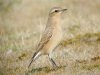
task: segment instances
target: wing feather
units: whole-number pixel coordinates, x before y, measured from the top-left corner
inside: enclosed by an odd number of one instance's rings
[[[50,39],[52,36],[52,32],[51,28],[46,28],[46,29],[43,34],[41,39],[37,47],[38,52],[40,50],[41,50]]]

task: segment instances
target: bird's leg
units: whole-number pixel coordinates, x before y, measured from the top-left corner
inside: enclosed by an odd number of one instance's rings
[[[50,56],[49,54],[49,59],[53,66],[53,68],[57,68],[58,67],[54,61]]]
[[[53,59],[51,57],[50,59],[51,63],[52,63],[54,68],[58,67],[57,66]]]

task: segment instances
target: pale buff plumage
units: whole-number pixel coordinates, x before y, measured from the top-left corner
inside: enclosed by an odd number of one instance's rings
[[[63,9],[59,7],[55,7],[50,10],[48,19],[46,27],[44,31],[41,39],[38,45],[35,53],[34,53],[30,63],[28,67],[30,66],[33,61],[34,61],[42,55],[48,55],[50,60],[54,67],[57,67],[56,63],[54,61],[51,56],[51,55],[53,51],[58,45],[60,42],[62,38],[62,34],[61,21],[61,16],[62,12],[66,10],[67,9]]]

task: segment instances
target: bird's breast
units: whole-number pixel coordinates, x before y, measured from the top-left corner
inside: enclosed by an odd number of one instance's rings
[[[53,31],[52,39],[56,42],[59,42],[62,38],[62,32],[61,28],[55,28]]]
[[[50,40],[47,45],[48,47],[49,45],[49,48],[45,48],[49,51],[47,52],[52,52],[58,45],[61,41],[62,37],[62,31],[60,30],[54,29],[53,32],[52,36]]]
[[[62,31],[60,26],[57,26],[53,28],[52,29],[51,33],[52,31],[52,35],[50,39],[47,44],[46,44],[44,48],[46,52],[47,53],[51,53],[57,46],[61,41],[62,37]]]

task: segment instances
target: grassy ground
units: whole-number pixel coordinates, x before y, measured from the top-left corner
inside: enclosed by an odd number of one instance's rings
[[[43,0],[0,0],[0,75],[99,75],[100,73],[100,9],[100,1],[98,0],[60,0],[49,0],[51,1]],[[69,9],[68,10],[68,11],[63,14],[62,21],[62,26],[64,34],[63,40],[62,41],[58,48],[54,51],[53,56],[53,60],[54,58],[56,62],[59,67],[56,70],[52,69],[51,63],[49,61],[47,56],[43,56],[41,57],[36,61],[35,61],[29,69],[27,67],[29,63],[31,57],[35,50],[35,48],[40,39],[42,33],[44,29],[48,15],[48,11],[54,6],[58,6]]]

